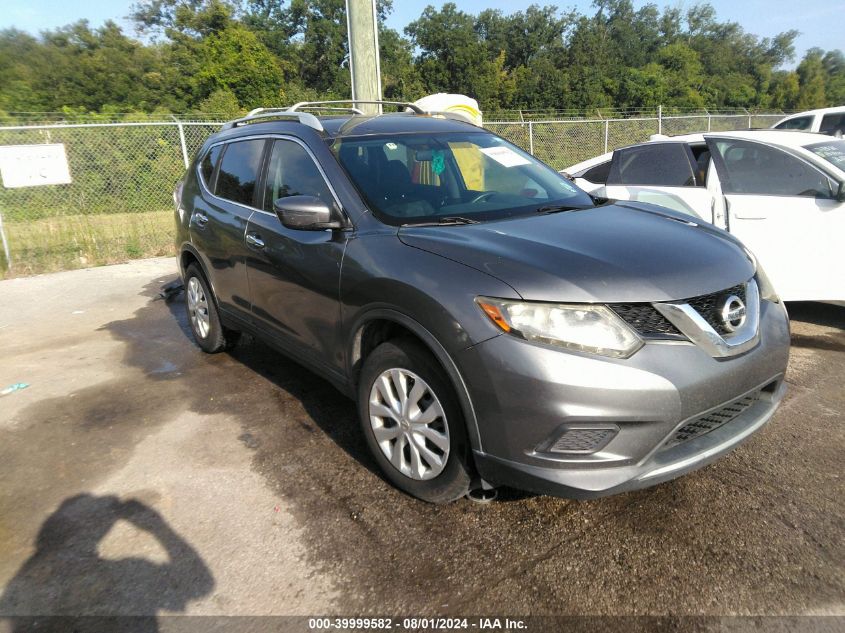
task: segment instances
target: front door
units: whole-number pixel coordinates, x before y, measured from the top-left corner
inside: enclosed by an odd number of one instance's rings
[[[835,199],[835,185],[828,176],[806,161],[779,148],[753,141],[718,137],[707,140],[715,160],[724,195],[729,231],[743,242],[759,260],[779,295],[786,300],[842,300],[845,296],[845,271],[839,242],[845,230],[845,205]]]
[[[346,244],[346,234],[340,231],[324,230],[318,231],[290,229],[284,226],[273,210],[273,201],[287,196],[300,195],[316,196],[331,206],[338,205],[322,173],[309,151],[296,140],[279,138],[273,141],[264,184],[262,209],[253,214],[246,229],[245,240],[250,252],[248,268],[254,319],[267,327],[281,345],[295,354],[304,354],[313,362],[338,369],[342,366],[342,358],[337,354],[340,317],[339,288],[341,265]]]

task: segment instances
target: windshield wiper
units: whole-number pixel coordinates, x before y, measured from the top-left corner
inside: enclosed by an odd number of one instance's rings
[[[582,210],[592,207],[573,206],[561,205],[549,205],[537,208],[536,212],[540,214],[550,214],[562,212]]]
[[[480,221],[460,216],[444,216],[436,221],[417,223],[406,223],[402,225],[403,227],[426,226],[442,226],[457,225],[478,224]]]

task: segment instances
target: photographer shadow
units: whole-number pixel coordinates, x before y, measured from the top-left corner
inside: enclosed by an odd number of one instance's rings
[[[35,553],[23,564],[0,597],[0,617],[9,620],[12,631],[45,630],[114,630],[116,624],[122,630],[151,632],[159,630],[156,615],[161,611],[180,612],[186,609],[188,602],[209,594],[214,586],[213,576],[196,551],[170,527],[156,511],[136,500],[122,501],[116,497],[81,494],[67,499],[43,524],[37,537]],[[120,519],[152,536],[167,554],[168,561],[160,563],[137,557],[110,559],[101,557],[97,546]]]

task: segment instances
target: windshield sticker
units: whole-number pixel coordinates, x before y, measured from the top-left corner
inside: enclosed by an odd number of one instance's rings
[[[509,148],[500,146],[501,147],[479,148],[481,152],[493,160],[506,167],[511,167],[531,164],[529,160],[520,155]]]
[[[392,142],[388,142],[384,145],[388,150],[395,151],[398,147],[397,143]]]
[[[444,171],[445,167],[445,158],[443,150],[434,150],[432,153],[432,169],[435,175],[440,175]]]
[[[807,146],[808,149],[820,157],[835,165],[841,169],[845,170],[845,142],[841,141],[831,141]]]

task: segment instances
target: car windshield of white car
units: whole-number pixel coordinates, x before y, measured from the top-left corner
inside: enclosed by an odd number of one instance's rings
[[[835,166],[845,172],[845,140],[833,140],[806,146],[806,149],[812,152]]]
[[[583,209],[595,206],[593,199],[564,177],[526,152],[495,135],[481,131],[464,133],[412,133],[344,138],[333,146],[337,158],[372,210],[383,222],[394,225],[419,224],[451,225],[496,220],[564,209]]]

